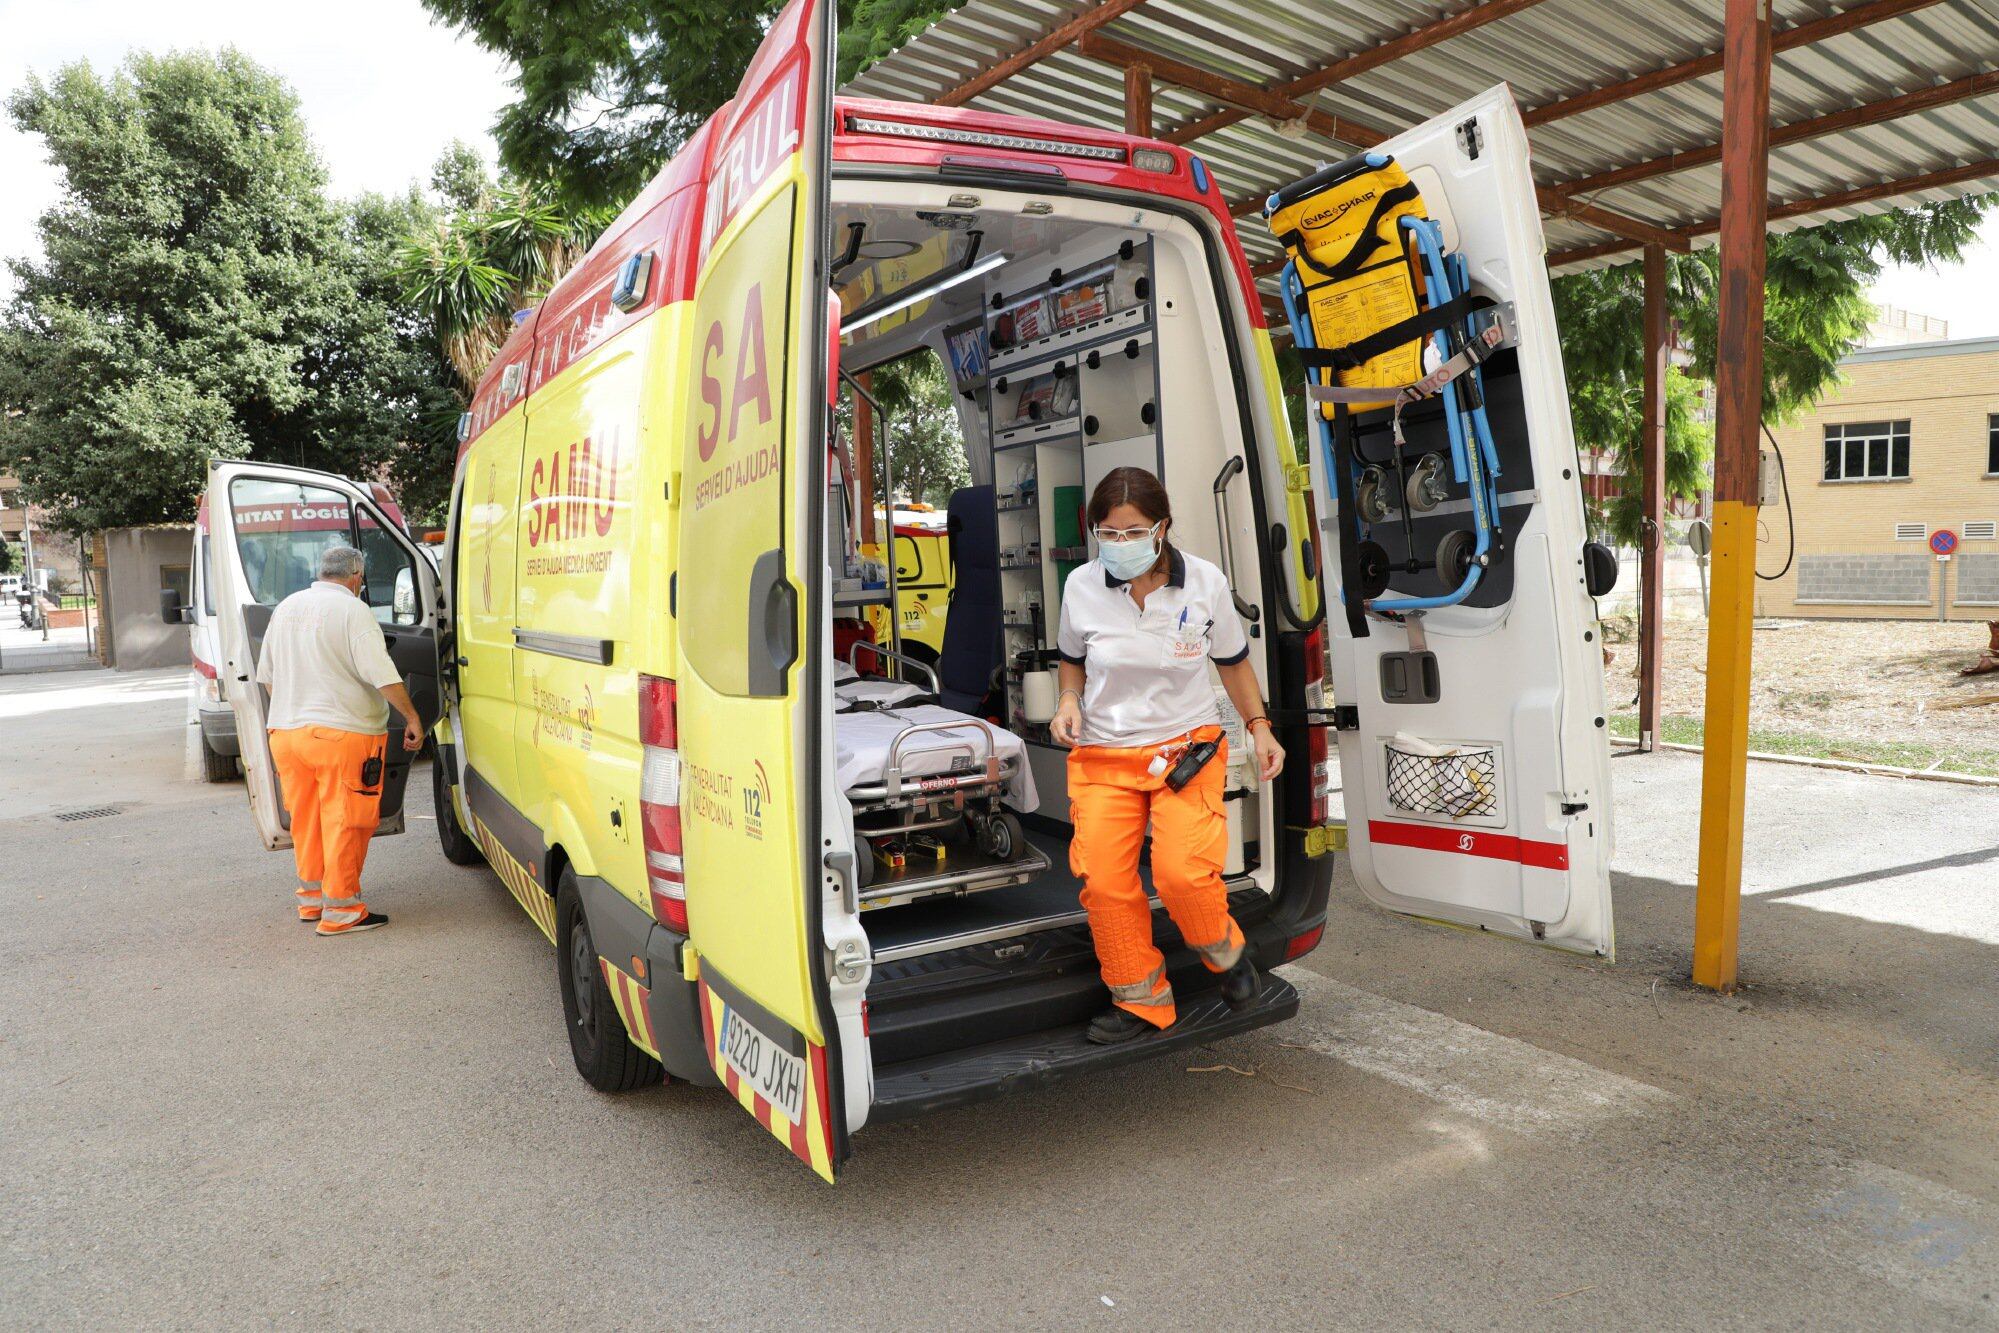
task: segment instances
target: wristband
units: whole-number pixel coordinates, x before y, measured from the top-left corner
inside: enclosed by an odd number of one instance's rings
[[[1080,692],[1072,688],[1063,690],[1058,695],[1058,708],[1062,700],[1072,695],[1076,697],[1077,702],[1080,708],[1081,698]]]
[[[1246,730],[1252,730],[1257,723],[1261,723],[1272,728],[1274,733],[1274,727],[1267,715],[1259,715],[1253,718],[1248,719],[1245,723]]]

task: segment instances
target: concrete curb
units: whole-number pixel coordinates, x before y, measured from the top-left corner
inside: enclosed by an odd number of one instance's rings
[[[1994,777],[1923,770],[1892,766],[1751,751],[1746,758],[1765,762],[1816,767],[1836,771],[1987,787],[1999,787],[1999,777]],[[1654,748],[1700,754],[1704,753],[1704,746],[1655,741]],[[1639,743],[1634,739],[1611,737],[1611,744],[1636,750]]]

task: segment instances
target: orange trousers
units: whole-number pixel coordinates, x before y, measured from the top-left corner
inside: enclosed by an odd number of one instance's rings
[[[315,726],[268,732],[271,749],[290,823],[299,883],[296,892],[300,919],[318,922],[319,934],[339,934],[369,916],[360,894],[360,877],[372,837],[379,823],[386,736]]]
[[[1071,871],[1082,881],[1081,902],[1087,913],[1102,975],[1116,1005],[1162,1028],[1173,1024],[1176,1014],[1162,954],[1153,942],[1151,905],[1138,870],[1148,822],[1152,829],[1151,866],[1154,888],[1186,942],[1214,973],[1234,966],[1245,944],[1242,932],[1229,914],[1222,873],[1227,849],[1227,820],[1223,803],[1227,742],[1194,780],[1177,793],[1166,786],[1164,772],[1151,773],[1154,760],[1164,753],[1171,764],[1191,741],[1219,738],[1220,728],[1207,726],[1165,744],[1131,748],[1079,746],[1068,757],[1067,776],[1074,830],[1070,852]]]

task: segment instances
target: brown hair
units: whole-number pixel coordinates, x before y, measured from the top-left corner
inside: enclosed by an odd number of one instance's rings
[[[1168,496],[1160,480],[1151,471],[1133,466],[1120,466],[1103,476],[1092,492],[1087,509],[1087,522],[1092,529],[1104,522],[1111,510],[1123,504],[1131,505],[1153,524],[1170,523],[1172,517]],[[1166,567],[1171,560],[1170,547],[1163,535],[1159,545],[1159,557],[1152,569]]]

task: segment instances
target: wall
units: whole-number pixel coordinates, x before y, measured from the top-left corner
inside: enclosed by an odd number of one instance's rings
[[[188,565],[192,542],[192,528],[188,525],[165,525],[153,527],[116,529],[102,533],[104,562],[99,579],[110,665],[122,671],[187,664],[189,660],[188,631],[185,626],[170,626],[161,621],[159,590],[167,583],[165,567]]]
[[[1988,416],[1999,412],[1999,338],[1860,350],[1841,365],[1846,383],[1803,419],[1774,431],[1787,465],[1797,533],[1797,559],[1782,579],[1758,584],[1757,614],[1783,617],[1938,618],[1939,563],[1927,548],[1927,534],[1945,527],[1963,536],[1966,521],[1999,520],[1999,475],[1988,474]],[[1824,481],[1824,427],[1829,424],[1907,419],[1911,424],[1908,480]],[[1943,573],[1944,614],[1951,620],[1981,621],[1999,614],[1999,539],[1964,539]],[[1758,548],[1758,569],[1771,573],[1782,566],[1786,550],[1785,514],[1781,503],[1762,509],[1763,541]],[[1897,539],[1896,525],[1921,523],[1923,539]]]

